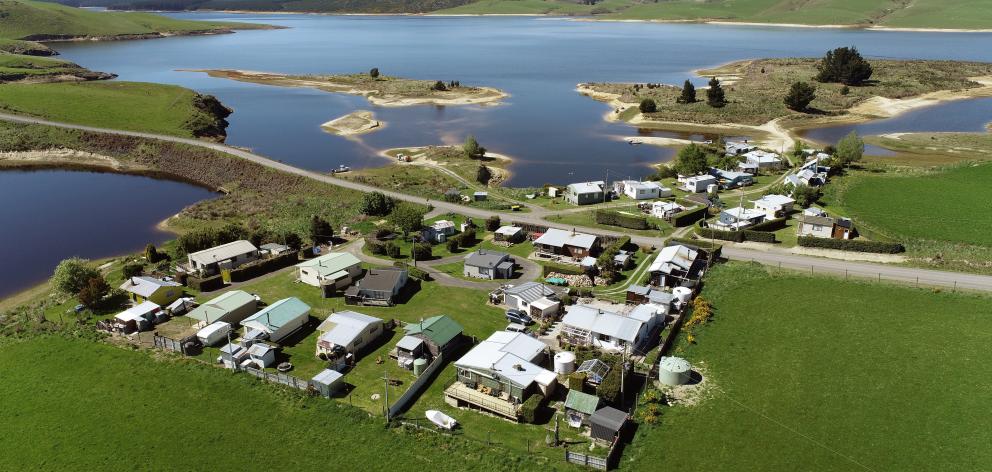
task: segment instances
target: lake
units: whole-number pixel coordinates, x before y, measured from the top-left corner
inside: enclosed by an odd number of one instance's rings
[[[63,58],[96,70],[118,73],[121,79],[177,84],[214,95],[234,109],[227,142],[305,168],[324,171],[343,165],[362,167],[387,164],[378,151],[394,147],[460,143],[472,133],[485,148],[514,157],[512,186],[527,186],[595,179],[644,176],[652,172],[651,165],[671,159],[672,149],[625,144],[621,138],[640,134],[634,127],[602,120],[611,108],[574,92],[577,83],[599,81],[680,83],[690,77],[700,86],[706,81],[694,77],[693,70],[747,58],[819,56],[832,47],[855,45],[870,58],[992,60],[992,34],[879,32],[859,30],[675,24],[584,22],[557,18],[283,15],[208,13],[178,13],[171,17],[258,22],[286,26],[290,29],[137,41],[57,43]],[[9,229],[0,238],[5,247],[0,260],[0,296],[44,279],[58,260],[73,255],[97,257],[123,253],[169,237],[154,228],[155,223],[211,193],[188,185],[127,176],[70,172],[0,173],[0,196],[6,204],[0,214]],[[370,105],[364,98],[305,89],[272,87],[213,78],[177,69],[228,68],[291,73],[349,73],[366,71],[374,67],[389,75],[426,79],[457,80],[465,84],[493,86],[512,94],[501,106],[383,108]],[[989,101],[971,101],[942,105],[876,124],[858,125],[862,132],[921,130],[976,130],[992,119]],[[318,125],[358,109],[370,109],[389,126],[357,141],[323,133]],[[833,140],[849,129],[812,130],[811,138]],[[702,138],[655,131],[642,131],[645,135]]]
[[[60,260],[73,256],[96,258],[139,251],[148,243],[157,244],[172,238],[172,234],[156,229],[157,224],[188,205],[216,195],[205,189],[184,183],[134,176],[88,172],[47,170],[43,171],[0,171],[0,193],[4,201],[0,208],[0,220],[5,224],[0,236],[0,299],[46,279]]]
[[[854,45],[871,58],[992,60],[992,34],[950,34],[686,24],[618,23],[575,21],[560,18],[283,15],[207,13],[180,13],[172,16],[194,19],[247,21],[289,26],[288,30],[244,31],[229,35],[123,42],[56,44],[66,58],[93,69],[117,73],[121,79],[173,83],[214,95],[236,111],[229,119],[228,142],[305,168],[324,171],[343,165],[358,167],[385,165],[378,152],[384,148],[459,143],[472,133],[485,148],[514,157],[512,186],[527,186],[585,180],[647,175],[653,165],[671,158],[671,149],[627,145],[621,137],[637,135],[637,130],[623,123],[606,123],[602,118],[611,108],[574,92],[579,82],[606,81],[679,83],[690,77],[703,86],[706,80],[693,77],[692,70],[742,59],[762,57],[819,56],[833,47]],[[281,88],[228,81],[177,69],[227,68],[292,73],[349,73],[366,71],[376,66],[385,74],[423,79],[458,80],[465,84],[494,86],[512,94],[503,105],[451,107],[422,106],[401,108],[373,107],[364,98],[304,89]],[[318,125],[358,109],[370,109],[389,126],[357,141],[323,133]],[[977,128],[992,120],[992,109],[979,105],[959,116],[965,128]],[[943,114],[919,113],[923,127],[944,123]],[[646,132],[650,135],[680,137],[675,133]]]

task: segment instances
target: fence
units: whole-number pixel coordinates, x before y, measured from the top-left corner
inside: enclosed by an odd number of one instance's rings
[[[155,334],[153,337],[153,347],[161,349],[186,354],[181,342],[173,339]]]
[[[762,261],[749,257],[739,257],[725,252],[729,259],[741,261],[758,262],[768,266],[802,272],[812,276],[828,276],[840,278],[847,280],[858,280],[870,282],[886,282],[914,286],[918,288],[926,287],[950,289],[955,292],[962,290],[987,292],[992,290],[992,280],[987,276],[982,275],[950,272],[940,272],[929,270],[895,266],[887,267],[886,273],[863,266],[856,262],[835,261],[839,264],[830,264],[831,260],[827,260],[824,264],[815,266],[807,263],[796,263],[788,261]]]
[[[269,382],[281,384],[302,390],[306,390],[310,385],[309,381],[305,381],[289,375],[281,373],[270,373],[262,371],[252,367],[238,367],[234,370],[245,372],[258,378],[265,380]]]
[[[412,403],[426,386],[430,383],[436,373],[444,363],[443,354],[441,354],[425,369],[417,379],[400,397],[395,403],[388,408],[388,417],[392,418],[401,412],[406,410],[410,403]]]
[[[613,442],[610,447],[606,457],[593,456],[588,454],[573,452],[567,449],[565,451],[565,460],[570,463],[581,465],[600,470],[609,470],[616,462],[617,456],[620,449],[618,446],[620,440],[618,436]]]

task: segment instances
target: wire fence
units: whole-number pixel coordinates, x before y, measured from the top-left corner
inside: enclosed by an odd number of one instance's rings
[[[976,280],[968,280],[967,274],[956,274],[948,273],[948,277],[929,277],[912,274],[884,273],[880,271],[868,269],[832,267],[782,261],[770,263],[751,258],[733,259],[753,262],[781,269],[802,272],[812,276],[826,276],[851,280],[856,280],[869,282],[890,283],[913,286],[920,288],[932,288],[949,289],[953,292],[960,291],[991,291],[992,287],[988,281]],[[952,275],[961,275],[957,279]],[[911,270],[907,268],[907,273]]]

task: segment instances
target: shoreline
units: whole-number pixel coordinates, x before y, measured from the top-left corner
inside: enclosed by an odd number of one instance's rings
[[[348,138],[370,133],[381,130],[386,127],[387,123],[376,119],[372,111],[364,110],[357,110],[340,117],[333,119],[321,124],[320,128],[327,133]]]
[[[842,115],[819,118],[813,121],[790,126],[781,124],[788,121],[788,116],[778,117],[760,125],[750,125],[738,123],[723,123],[711,124],[692,122],[660,121],[645,119],[639,111],[636,115],[626,120],[621,120],[619,116],[632,106],[636,108],[638,104],[622,102],[618,94],[596,91],[586,83],[578,84],[575,90],[591,99],[605,103],[614,109],[603,115],[606,122],[623,122],[635,127],[647,127],[661,130],[680,131],[678,127],[715,132],[722,130],[757,131],[765,134],[766,138],[754,138],[771,149],[785,149],[791,146],[794,140],[809,140],[801,136],[804,131],[848,124],[858,124],[893,118],[908,112],[953,101],[992,97],[992,75],[967,78],[980,86],[972,88],[957,90],[941,90],[910,97],[893,99],[879,96],[872,97],[857,104],[849,109]],[[647,141],[643,144],[653,144]]]
[[[496,106],[511,95],[503,90],[485,86],[469,86],[478,96],[464,94],[452,97],[432,97],[408,96],[374,89],[370,90],[363,89],[361,84],[333,81],[334,75],[309,77],[276,73],[235,69],[175,69],[180,72],[189,72],[204,73],[211,77],[270,86],[286,87],[312,88],[325,92],[361,96],[374,105],[386,107],[399,107],[425,105],[446,106],[476,105],[483,106]],[[430,82],[416,79],[396,78],[394,79],[415,82]],[[319,79],[325,77],[324,81]]]
[[[594,15],[574,15],[535,13],[455,13],[409,12],[380,13],[299,11],[238,10],[218,9],[178,10],[111,10],[115,12],[182,13],[218,13],[252,15],[319,15],[326,16],[423,17],[456,18],[461,17],[527,17],[536,18],[540,17],[582,22],[648,23],[671,24],[697,24],[727,26],[742,26],[788,28],[833,29],[852,29],[882,32],[966,33],[992,33],[992,28],[949,28],[927,27],[906,27],[860,24],[821,24],[781,23],[745,21],[734,21],[723,19],[674,19],[598,18]],[[272,29],[282,29],[288,27],[275,27]]]
[[[377,155],[392,162],[385,165],[376,167],[398,166],[402,164],[416,165],[427,167],[434,167],[440,169],[445,169],[445,172],[452,172],[444,164],[427,158],[423,155],[425,150],[432,148],[456,148],[459,146],[437,145],[399,147],[380,150]],[[499,184],[492,188],[498,188],[502,187],[502,183],[512,179],[513,173],[507,168],[514,163],[515,159],[509,155],[487,151],[484,157],[503,162],[500,166],[488,166],[494,174],[498,173],[500,176]],[[412,160],[409,162],[401,162],[396,159],[396,155],[401,151],[406,151],[410,156]],[[480,165],[486,165],[480,159]],[[421,156],[417,157],[418,152]]]
[[[43,44],[56,43],[89,42],[102,42],[157,39],[185,36],[208,36],[230,34],[234,34],[239,31],[289,29],[283,26],[260,24],[256,26],[237,28],[224,28],[201,30],[159,32],[134,34],[106,35],[99,36],[79,35],[30,35],[19,40],[35,42]]]

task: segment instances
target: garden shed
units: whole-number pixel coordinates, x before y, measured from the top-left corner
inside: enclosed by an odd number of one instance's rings
[[[594,395],[588,394],[575,390],[569,390],[566,399],[564,406],[568,423],[570,426],[578,428],[588,423],[590,416],[594,414],[599,404],[600,399]]]
[[[620,410],[608,406],[598,410],[590,416],[589,421],[591,428],[590,434],[592,438],[606,441],[612,443],[620,434],[626,424],[628,418],[628,414]]]
[[[311,383],[321,396],[328,397],[334,394],[344,385],[343,378],[343,374],[335,370],[329,369],[325,369],[316,375],[311,379]]]

